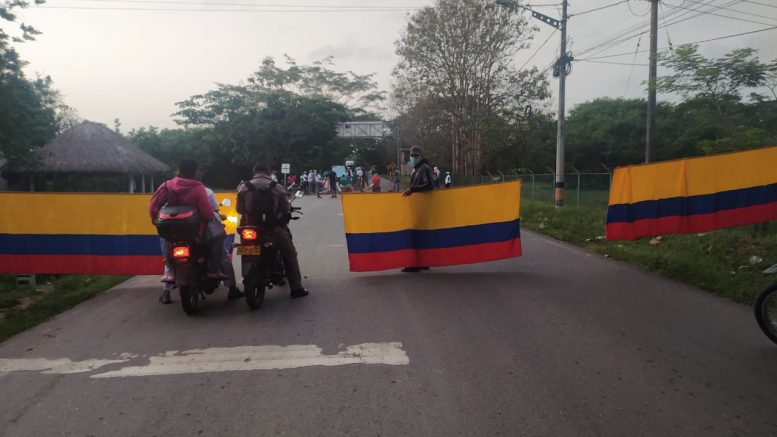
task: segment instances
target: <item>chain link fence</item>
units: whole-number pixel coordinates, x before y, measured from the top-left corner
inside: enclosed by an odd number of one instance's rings
[[[564,178],[566,185],[566,194],[565,205],[576,207],[606,208],[608,204],[609,192],[612,177],[612,173],[565,173]],[[501,173],[496,175],[492,174],[477,176],[454,176],[454,185],[457,186],[516,180],[522,180],[522,198],[551,204],[555,204],[554,194],[555,190],[555,174],[551,173],[537,174],[520,174],[515,172],[510,174]]]

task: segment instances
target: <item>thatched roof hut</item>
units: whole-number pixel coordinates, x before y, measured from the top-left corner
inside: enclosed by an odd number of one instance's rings
[[[41,171],[48,172],[94,172],[136,174],[151,174],[165,172],[169,170],[168,166],[155,158],[142,151],[121,135],[102,124],[87,121],[68,129],[40,149],[39,153],[42,161]]]
[[[104,178],[110,176],[115,180],[117,175],[124,175],[127,191],[134,192],[139,189],[146,191],[146,177],[150,178],[148,188],[153,189],[154,177],[170,171],[167,165],[139,149],[126,138],[102,124],[86,121],[66,130],[39,150],[40,165],[33,171],[38,175],[56,177],[79,175],[80,179],[99,176]],[[30,189],[34,191],[34,175],[31,179]]]

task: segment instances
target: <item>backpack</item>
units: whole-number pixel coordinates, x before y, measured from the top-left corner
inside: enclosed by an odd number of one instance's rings
[[[196,238],[199,232],[200,226],[200,220],[198,211],[196,207],[179,205],[177,206],[168,206],[172,199],[174,203],[178,203],[178,196],[176,192],[170,191],[165,182],[165,187],[168,199],[165,204],[160,210],[157,218],[156,225],[158,235],[169,241],[184,240],[192,240]]]
[[[267,186],[258,188],[249,181],[242,181],[248,190],[241,193],[244,199],[244,194],[249,191],[252,193],[250,206],[245,204],[245,200],[241,199],[247,210],[249,218],[249,224],[256,226],[273,227],[279,225],[276,199],[273,190],[278,183],[273,181]]]

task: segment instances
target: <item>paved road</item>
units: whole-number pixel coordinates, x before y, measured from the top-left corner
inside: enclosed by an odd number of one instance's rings
[[[370,274],[348,274],[339,201],[307,197],[300,201],[307,214],[294,227],[310,297],[291,301],[285,289],[270,291],[264,308],[251,314],[242,302],[225,303],[223,291],[196,317],[186,317],[178,306],[159,306],[157,278],[137,277],[0,346],[0,365],[29,369],[0,373],[0,434],[10,436],[295,435],[512,435],[777,435],[777,348],[761,335],[748,309],[528,232],[523,233],[524,258],[406,275],[395,271]]]

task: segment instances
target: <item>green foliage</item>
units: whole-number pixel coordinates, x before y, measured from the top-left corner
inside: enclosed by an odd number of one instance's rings
[[[376,119],[369,111],[384,98],[370,75],[337,72],[330,69],[331,58],[308,66],[299,66],[293,59],[286,57],[287,68],[280,67],[270,58],[266,58],[257,72],[252,75],[244,85],[219,85],[216,89],[178,103],[177,122],[188,128],[175,130],[140,129],[130,133],[130,138],[143,149],[173,166],[182,157],[191,156],[201,161],[205,170],[204,180],[216,186],[235,187],[241,178],[249,177],[253,162],[259,159],[267,160],[277,167],[282,162],[289,162],[295,171],[310,168],[326,168],[333,164],[342,162],[349,153],[359,152],[360,148],[353,149],[350,142],[336,139],[335,123],[361,118]],[[362,152],[371,153],[378,149],[366,147]]]
[[[52,280],[51,290],[42,293],[42,288],[22,287],[7,285],[0,285],[0,302],[14,297],[17,304],[22,299],[28,299],[28,304],[23,308],[19,307],[8,310],[0,320],[0,342],[16,334],[31,328],[68,309],[126,280],[129,277],[123,276],[66,275]]]
[[[524,200],[521,205],[521,225],[527,228],[636,266],[688,284],[741,303],[752,304],[759,291],[769,281],[759,272],[770,265],[777,263],[777,232],[766,233],[751,226],[716,231],[702,234],[674,235],[664,236],[658,241],[647,238],[634,241],[604,241],[606,210],[601,208],[566,208],[558,210],[549,204]],[[750,264],[753,256],[764,259],[754,264]]]
[[[500,167],[519,162],[521,158],[512,153],[507,164],[498,162],[499,153],[521,141],[536,128],[517,115],[529,105],[533,105],[549,96],[547,79],[535,69],[518,71],[512,63],[517,52],[528,47],[534,28],[529,25],[524,15],[501,7],[490,1],[480,0],[440,1],[431,6],[423,8],[411,16],[405,31],[396,45],[400,61],[393,72],[396,80],[393,96],[401,115],[395,121],[395,129],[401,133],[403,145],[418,144],[428,149],[431,158],[457,174],[477,175],[485,168]],[[519,127],[518,132],[511,132],[511,127]]]
[[[17,51],[11,46],[11,42],[20,42],[32,40],[41,32],[22,22],[18,27],[22,35],[14,37],[7,33],[0,27],[0,157],[7,158],[13,168],[33,167],[36,163],[34,150],[53,138],[62,127],[67,125],[77,116],[74,111],[63,103],[60,94],[52,88],[52,81],[49,77],[27,78],[22,70],[26,62],[21,60]],[[14,10],[28,6],[29,2],[21,0],[0,1],[0,25],[4,22],[15,22],[16,16]],[[35,0],[35,4],[43,4],[44,0]]]

